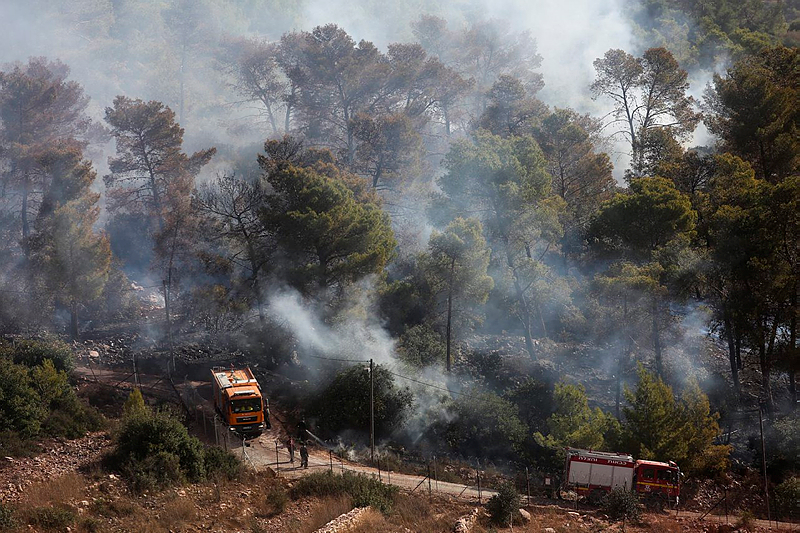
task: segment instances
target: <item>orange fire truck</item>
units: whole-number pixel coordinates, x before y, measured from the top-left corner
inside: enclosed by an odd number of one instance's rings
[[[566,488],[574,489],[578,495],[596,502],[617,486],[635,492],[646,501],[660,507],[678,504],[680,488],[680,471],[677,465],[671,461],[667,463],[633,459],[632,455],[567,448],[565,479]]]
[[[262,397],[261,389],[251,369],[247,367],[241,369],[218,367],[213,367],[212,372],[214,407],[224,423],[229,426],[230,430],[247,439],[258,437],[264,429],[270,429],[268,400]]]

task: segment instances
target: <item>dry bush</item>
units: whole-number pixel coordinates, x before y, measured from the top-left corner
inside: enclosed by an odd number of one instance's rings
[[[327,497],[319,501],[314,505],[309,513],[307,518],[300,523],[289,527],[287,531],[290,533],[312,533],[340,515],[348,512],[353,509],[352,499],[348,496],[343,495],[334,497]]]
[[[427,499],[409,494],[399,493],[395,498],[391,516],[393,522],[406,526],[410,526],[418,523],[420,519],[427,518],[430,514],[431,506]]]
[[[353,527],[347,530],[350,533],[392,533],[398,531],[398,527],[388,522],[386,518],[378,511],[369,507],[361,516],[357,524]]]
[[[275,483],[267,488],[263,493],[263,497],[259,498],[256,502],[254,508],[254,515],[259,518],[269,518],[280,514],[284,511],[289,499],[287,491],[281,484]]]
[[[136,510],[137,506],[132,502],[124,498],[110,499],[101,497],[94,499],[90,506],[90,510],[93,514],[109,518],[131,516]]]
[[[190,521],[196,517],[197,513],[194,503],[189,498],[183,497],[178,497],[166,503],[161,514],[161,521],[166,528],[173,531],[177,526]]]
[[[84,478],[75,472],[71,472],[61,476],[39,483],[33,484],[25,490],[22,501],[26,505],[32,507],[44,507],[56,504],[63,504],[72,501],[78,501],[83,499],[86,487]]]

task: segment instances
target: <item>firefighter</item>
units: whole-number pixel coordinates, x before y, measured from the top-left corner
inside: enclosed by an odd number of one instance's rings
[[[294,438],[290,436],[287,441],[286,445],[290,456],[290,461],[293,465],[295,458],[295,443]]]
[[[307,426],[304,418],[297,424],[298,438],[301,443],[305,443],[308,437],[307,434]]]
[[[309,456],[307,448],[305,442],[302,442],[300,448],[301,467],[304,468],[308,468],[308,458]]]

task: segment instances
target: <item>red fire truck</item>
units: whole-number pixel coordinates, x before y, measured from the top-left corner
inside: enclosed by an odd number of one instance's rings
[[[677,465],[671,461],[667,463],[634,459],[631,455],[571,448],[567,448],[565,479],[566,488],[575,490],[577,494],[593,502],[597,502],[606,494],[616,487],[634,491],[647,502],[659,507],[670,505],[677,505],[680,491],[679,485],[680,471]]]

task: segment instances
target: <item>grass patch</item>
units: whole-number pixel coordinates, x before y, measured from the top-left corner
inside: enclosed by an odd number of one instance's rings
[[[286,529],[287,533],[313,533],[335,518],[353,509],[352,499],[347,494],[335,497],[328,497],[314,504],[303,520],[288,525]]]
[[[71,508],[61,507],[33,507],[28,512],[28,523],[48,531],[62,531],[76,522],[76,514]]]
[[[34,484],[27,488],[24,493],[24,500],[30,507],[46,507],[82,499],[85,492],[85,482],[82,476],[74,472],[70,472],[61,476],[39,483]]]
[[[178,526],[194,519],[197,515],[197,511],[194,504],[190,499],[183,497],[179,497],[166,503],[161,515],[161,519],[165,527],[170,530],[174,530]]]
[[[115,499],[97,498],[90,504],[90,510],[94,515],[110,518],[124,517],[132,515],[136,509],[135,505],[128,501],[123,499]]]
[[[17,526],[17,521],[15,518],[15,514],[12,508],[4,504],[0,503],[0,531],[10,530]]]
[[[317,472],[300,479],[292,489],[292,497],[296,499],[305,496],[315,496],[319,497],[328,496],[348,495],[352,498],[354,506],[359,507],[371,506],[383,513],[387,513],[391,510],[394,498],[398,491],[397,487],[386,485],[379,481],[365,475],[351,473],[333,474],[329,472]]]

